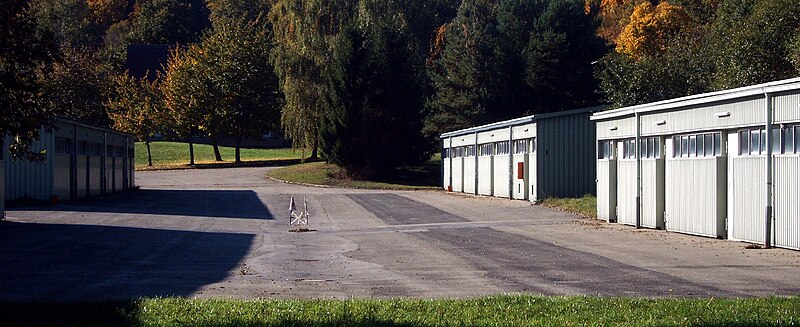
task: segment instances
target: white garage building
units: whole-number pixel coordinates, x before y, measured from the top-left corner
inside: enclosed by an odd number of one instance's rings
[[[441,134],[442,143],[443,187],[450,191],[534,201],[541,200],[548,196],[561,197],[580,196],[594,192],[595,168],[594,163],[595,148],[594,144],[595,124],[588,119],[592,112],[596,112],[599,107],[536,115]]]
[[[800,78],[781,81],[657,102],[596,113],[591,117],[597,124],[597,187],[598,217],[613,222],[651,228],[663,228],[673,231],[795,249],[800,249],[800,127]]]
[[[132,135],[113,130],[95,127],[64,118],[58,118],[51,132],[43,128],[40,132],[40,138],[32,143],[32,151],[45,150],[46,158],[45,162],[32,162],[24,160],[14,160],[9,157],[7,151],[10,140],[6,138],[3,142],[3,153],[0,157],[3,168],[0,172],[0,194],[5,201],[24,199],[43,201],[76,199],[128,190],[134,187],[134,158],[133,153],[134,139]]]

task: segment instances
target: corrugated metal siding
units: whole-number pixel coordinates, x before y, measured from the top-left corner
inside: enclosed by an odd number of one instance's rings
[[[636,121],[634,117],[628,117],[630,118],[614,119],[616,120],[598,121],[596,122],[597,134],[597,140],[610,139],[614,139],[635,137],[636,133]]]
[[[21,198],[28,198],[38,200],[49,200],[52,194],[53,188],[53,181],[52,176],[55,147],[53,134],[41,128],[40,133],[40,139],[32,142],[31,149],[35,151],[42,149],[46,150],[46,160],[42,163],[32,162],[24,160],[4,160],[5,178],[5,200],[15,200]],[[3,148],[8,148],[6,143]]]
[[[53,194],[57,196],[61,200],[68,200],[70,197],[70,155],[64,154],[55,154],[54,177],[54,183]]]
[[[452,170],[452,180],[453,186],[452,184],[453,191],[458,192],[463,192],[463,181],[464,177],[463,162],[463,158],[451,158]]]
[[[445,156],[445,149],[449,149],[451,146],[451,138],[442,139],[442,148],[443,150],[441,154],[442,156],[442,186],[446,191],[451,184],[450,175],[451,177],[451,170],[449,154]]]
[[[474,145],[475,141],[475,135],[473,134],[466,134],[468,135],[464,135],[452,138],[452,143],[451,147],[457,147],[469,145]]]
[[[124,158],[115,158],[115,172],[114,170],[115,178],[115,184],[114,191],[116,192],[120,192],[124,190],[123,185],[124,187],[123,181],[124,169],[125,165],[123,164],[124,162]]]
[[[759,96],[710,104],[680,110],[645,114],[641,115],[641,135],[662,135],[713,129],[723,129],[731,127],[759,124],[764,124],[764,96]],[[716,113],[729,112],[731,116],[725,117],[717,117]],[[663,121],[663,124],[658,123]]]
[[[513,170],[512,174],[513,186],[513,198],[522,200],[527,198],[528,188],[527,186],[529,177],[528,174],[528,159],[527,161],[528,155],[526,154],[514,154],[513,157],[513,161],[512,166]],[[522,171],[523,179],[518,179],[519,173],[519,163],[522,163],[523,167]]]
[[[77,177],[78,197],[82,198],[86,197],[87,187],[87,179],[86,166],[87,158],[86,156],[78,155],[77,158]]]
[[[773,118],[775,123],[782,123],[787,122],[800,121],[800,90],[795,90],[788,93],[778,94],[773,97]]]
[[[732,211],[730,214],[728,238],[734,240],[754,242],[764,242],[764,220],[766,199],[763,191],[765,187],[765,156],[744,156],[742,157],[734,157],[730,159],[731,163],[730,172],[731,176],[730,181],[731,202],[730,207]]]
[[[492,189],[493,165],[491,156],[479,156],[478,159],[478,193],[482,195],[492,195]]]
[[[538,193],[537,184],[537,166],[536,157],[539,151],[534,151],[534,153],[527,154],[528,160],[527,158],[528,168],[527,177],[529,190],[528,199],[531,201],[535,201],[544,200],[537,197]]]
[[[666,226],[668,230],[692,234],[714,237],[724,237],[725,233],[726,201],[726,182],[726,158],[722,157],[712,158],[678,159],[667,159],[666,164],[665,199],[666,219]]]
[[[451,178],[450,180],[451,172],[451,159],[449,158],[445,158],[442,160],[443,168],[443,181],[442,185],[445,190],[449,189],[448,188],[451,184]]]
[[[636,225],[636,200],[637,194],[636,185],[637,169],[635,160],[617,160],[617,210],[616,214],[618,223],[629,225]]]
[[[510,176],[509,172],[510,166],[510,155],[495,155],[493,158],[493,195],[499,197],[509,197],[510,181]]]
[[[641,163],[642,167],[642,195],[641,226],[652,228],[664,228],[664,223],[663,219],[664,211],[664,192],[665,164],[664,159],[642,159]]]
[[[89,189],[92,195],[97,195],[101,194],[101,185],[102,187],[101,178],[101,169],[102,157],[96,156],[89,157],[90,161],[90,176]]]
[[[507,141],[510,139],[509,130],[508,126],[502,128],[478,133],[478,143],[481,144],[502,141]]]
[[[135,160],[136,159],[133,158],[129,159],[129,168],[130,180],[129,178],[130,184],[130,188],[132,189],[136,187],[135,178]]]
[[[774,242],[776,246],[794,249],[800,249],[800,157],[795,156],[778,156],[774,158],[774,236]]]
[[[105,177],[106,185],[106,192],[110,193],[113,189],[113,159],[108,157],[105,159],[106,163]]]
[[[616,210],[617,202],[616,197],[617,193],[616,189],[617,175],[617,160],[601,160],[597,160],[597,200],[598,218],[611,222],[612,221],[616,221]]]
[[[475,169],[476,157],[472,156],[463,158],[463,167],[464,173],[463,188],[463,192],[475,194],[475,181],[476,173]]]
[[[514,140],[517,140],[531,138],[536,136],[536,123],[530,123],[532,124],[527,124],[513,127],[512,130],[513,136],[512,134]]]
[[[596,154],[596,130],[594,122],[589,121],[589,113],[554,117],[537,122],[537,182],[537,198],[543,198],[548,196],[563,197],[577,197],[596,192],[596,186],[594,182],[596,178],[596,167],[594,163]]]

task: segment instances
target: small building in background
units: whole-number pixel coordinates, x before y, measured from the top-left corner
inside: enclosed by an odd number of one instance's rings
[[[0,193],[6,201],[28,200],[39,201],[70,200],[125,191],[135,187],[134,176],[134,136],[114,130],[91,126],[65,118],[57,118],[53,130],[42,129],[38,140],[34,141],[31,147],[33,151],[44,150],[46,160],[42,162],[33,162],[25,160],[14,160],[6,153],[10,142],[8,136],[3,142],[3,172],[0,176],[4,190],[0,188]]]
[[[171,46],[164,44],[129,44],[127,47],[127,57],[125,66],[130,76],[139,79],[146,77],[151,81],[154,81],[159,73],[164,73],[170,57]]]
[[[642,227],[659,228],[683,233],[736,240],[800,250],[800,131],[800,78],[674,99],[595,113],[591,119],[597,123],[597,189],[598,217],[608,221]]]
[[[449,191],[533,201],[538,201],[548,197],[578,197],[595,192],[595,167],[593,158],[595,154],[595,124],[589,120],[591,113],[596,112],[600,107],[582,109],[529,116],[441,134],[442,143],[443,187]]]

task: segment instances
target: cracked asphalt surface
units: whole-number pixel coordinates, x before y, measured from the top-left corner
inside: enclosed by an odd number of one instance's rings
[[[31,301],[120,300],[156,296],[256,298],[460,298],[509,293],[654,297],[746,297],[800,294],[800,252],[780,249],[749,250],[741,243],[608,224],[520,201],[428,191],[377,191],[306,187],[266,180],[267,167],[173,171],[136,172],[139,191],[53,205],[10,208],[0,230],[0,300]],[[293,195],[300,204],[304,196],[308,199],[312,232],[292,233],[288,224],[288,202]]]

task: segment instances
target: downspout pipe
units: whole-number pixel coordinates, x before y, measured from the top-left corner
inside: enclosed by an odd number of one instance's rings
[[[772,145],[774,141],[772,137],[772,94],[768,93],[765,93],[765,119],[766,155],[766,162],[765,173],[766,183],[765,196],[766,200],[765,213],[765,229],[764,248],[768,249],[772,247],[772,190],[772,180],[773,176],[772,167]]]
[[[635,220],[636,218],[635,226],[637,229],[641,228],[641,208],[642,186],[642,172],[641,149],[641,120],[640,113],[636,112],[635,114],[636,122],[635,151],[637,177],[636,186],[636,194],[635,209],[636,207]]]

